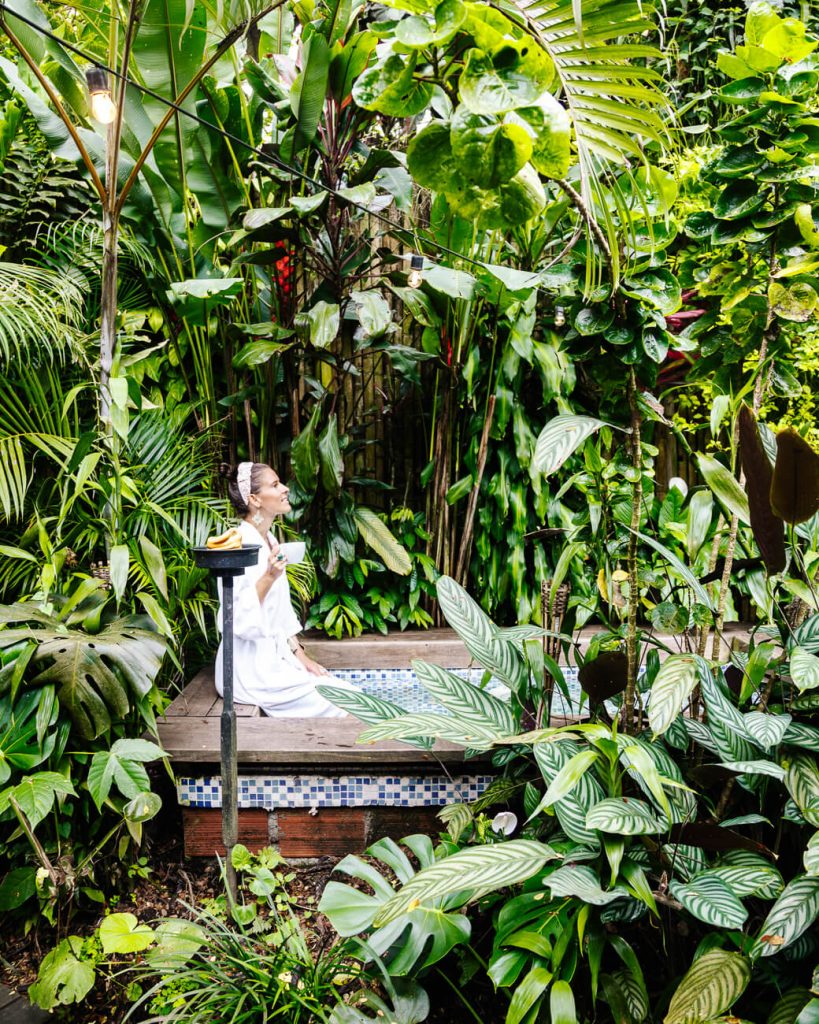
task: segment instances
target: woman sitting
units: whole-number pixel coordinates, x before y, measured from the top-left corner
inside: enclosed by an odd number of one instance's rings
[[[270,717],[345,717],[345,713],[323,698],[315,689],[319,681],[349,689],[356,688],[329,675],[326,669],[308,657],[297,637],[302,627],[292,608],[286,571],[287,558],[271,531],[273,519],[290,511],[289,490],[269,465],[243,461],[235,470],[223,463],[219,472],[227,478],[229,499],[241,520],[239,528],[244,546],[260,545],[257,562],[234,580],[234,697],[236,702],[257,705]],[[223,696],[222,644],[216,662],[216,689]]]

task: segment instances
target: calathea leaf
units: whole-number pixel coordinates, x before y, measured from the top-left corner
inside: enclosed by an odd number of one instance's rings
[[[415,659],[411,664],[418,679],[431,696],[456,716],[461,721],[468,723],[473,722],[507,735],[514,731],[514,718],[507,704],[464,679],[435,665]]]
[[[793,639],[794,644],[813,654],[819,653],[819,613],[806,619],[794,632]]]
[[[815,753],[819,753],[819,728],[802,723],[792,722],[787,727],[784,737],[784,742],[799,747],[811,750]]]
[[[733,1005],[746,988],[751,976],[751,966],[748,960],[739,954],[726,952],[722,950],[713,950],[697,959],[681,981],[671,1000],[664,1024],[695,1024],[716,1019]]]
[[[384,522],[371,509],[361,506],[354,506],[353,517],[360,533],[365,542],[375,551],[390,570],[403,575],[408,575],[412,570],[412,564],[406,549],[398,542]]]
[[[590,417],[571,415],[559,415],[550,421],[542,430],[537,441],[532,466],[546,477],[557,470],[589,436],[605,425],[603,421]]]
[[[811,992],[804,988],[798,987],[789,990],[776,1001],[767,1019],[766,1024],[795,1024],[802,1010],[811,999]]]
[[[579,782],[582,777],[600,756],[598,752],[593,750],[583,750],[571,757],[561,768],[550,784],[544,796],[529,818],[534,817],[543,810],[569,794]]]
[[[693,916],[708,924],[724,928],[741,928],[748,915],[747,911],[729,886],[720,878],[710,873],[705,873],[697,876],[686,884],[675,882],[670,883],[670,892]]]
[[[752,957],[774,955],[794,942],[814,923],[819,915],[819,876],[802,875],[795,878],[788,884],[769,912],[760,930],[760,935],[751,952]]]
[[[663,735],[677,717],[696,684],[698,676],[698,665],[693,655],[675,654],[669,656],[661,666],[652,685],[648,709],[649,722],[655,737]]]
[[[604,792],[590,771],[581,775],[574,787],[554,804],[555,814],[564,832],[577,843],[594,848],[599,847],[600,840],[596,832],[586,827],[586,816],[588,809],[604,798]],[[547,784],[551,784],[561,770],[578,751],[578,745],[572,742],[552,742],[535,743],[533,749],[536,761]]]
[[[491,891],[521,882],[540,871],[544,865],[559,856],[548,845],[532,840],[511,840],[503,843],[462,850],[440,862],[423,869],[394,896],[385,903],[374,922],[376,926],[384,925],[413,909],[420,903],[429,907],[430,902],[459,892],[469,891],[473,900]]]
[[[746,731],[762,747],[767,750],[780,744],[792,720],[790,715],[784,714],[775,714],[756,712],[750,712],[743,715]]]
[[[625,889],[618,887],[608,890],[602,888],[598,877],[593,869],[584,865],[571,864],[561,867],[549,874],[543,883],[551,889],[553,898],[572,896],[582,899],[586,903],[601,906],[628,895]]]
[[[819,656],[799,647],[794,647],[791,652],[790,665],[790,672],[794,683],[800,691],[819,688]]]
[[[620,835],[634,835],[658,833],[664,830],[647,803],[629,796],[603,799],[589,810],[586,816],[586,827]]]
[[[514,689],[518,689],[524,678],[523,662],[514,644],[498,635],[493,623],[461,586],[448,576],[441,576],[436,584],[437,594],[441,609],[449,625],[455,629],[469,651],[480,664]]]
[[[785,785],[806,821],[819,828],[819,768],[816,762],[816,758],[802,752],[786,760],[787,772],[785,779]]]

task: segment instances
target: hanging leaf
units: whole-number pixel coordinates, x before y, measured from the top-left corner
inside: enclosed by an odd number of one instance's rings
[[[297,325],[305,324],[309,328],[310,342],[315,348],[326,349],[333,343],[338,335],[340,323],[340,310],[338,305],[334,303],[328,303],[322,300],[316,303],[312,308],[297,315],[296,320]]]
[[[752,958],[774,955],[786,948],[802,935],[816,920],[819,915],[819,876],[805,876],[795,877],[785,888],[781,895],[771,909],[760,930],[760,935],[751,951]]]
[[[676,899],[696,918],[706,923],[717,927],[734,929],[741,928],[749,914],[737,897],[723,880],[709,873],[699,875],[686,884],[671,881],[670,893]]]
[[[728,510],[732,515],[736,515],[745,525],[750,525],[750,513],[748,505],[748,498],[731,472],[722,464],[710,456],[698,452],[697,459],[700,471],[709,487],[717,498]]]
[[[773,511],[786,522],[793,525],[808,521],[819,509],[819,454],[791,427],[777,434],[777,453],[771,488],[771,503]]]
[[[604,421],[590,417],[571,415],[559,415],[550,421],[542,430],[537,440],[533,460],[533,468],[545,476],[552,474],[576,451],[585,440],[604,425]]]
[[[755,415],[744,403],[739,411],[739,439],[742,467],[745,475],[751,528],[769,574],[780,573],[785,568],[786,560],[784,525],[782,519],[774,513],[771,504],[771,486],[773,478],[773,471],[759,433]]]
[[[308,422],[291,444],[291,461],[296,479],[300,487],[310,495],[315,491],[320,466],[316,434],[316,430],[321,410],[320,404],[316,404]]]
[[[343,481],[344,471],[344,463],[338,440],[337,425],[337,418],[333,413],[329,418],[326,426],[318,440],[318,450],[322,482],[328,493],[335,495],[339,493]]]
[[[665,733],[677,717],[696,684],[698,674],[697,663],[693,656],[684,654],[675,654],[669,656],[662,664],[652,685],[648,711],[648,718],[655,738]]]
[[[664,1024],[698,1024],[716,1019],[733,1005],[743,992],[751,978],[751,966],[748,960],[739,954],[718,950],[712,950],[697,959],[682,979],[671,1000]]]
[[[390,571],[403,575],[408,575],[412,570],[412,563],[406,549],[401,545],[378,515],[370,509],[362,506],[354,506],[353,515],[360,534],[365,542],[375,551]]]

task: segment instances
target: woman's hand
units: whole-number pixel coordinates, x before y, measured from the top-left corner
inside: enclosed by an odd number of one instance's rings
[[[302,648],[295,655],[307,671],[311,674],[319,676],[327,676],[330,674],[327,669],[312,659],[308,657]]]
[[[286,571],[287,563],[286,555],[280,549],[278,543],[273,542],[268,558],[268,563],[264,574],[269,577],[274,581],[278,580]]]

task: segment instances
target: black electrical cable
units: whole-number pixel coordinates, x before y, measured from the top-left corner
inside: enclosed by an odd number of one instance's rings
[[[411,234],[416,240],[421,241],[438,251],[485,270],[485,264],[438,242],[424,237],[377,212],[369,210],[366,205],[349,198],[342,193],[294,167],[284,161],[224,129],[214,125],[198,115],[101,62],[91,55],[16,11],[0,0],[0,12],[9,15],[119,80],[214,132],[254,153],[258,158],[298,178],[315,188],[350,204],[404,235]]]

